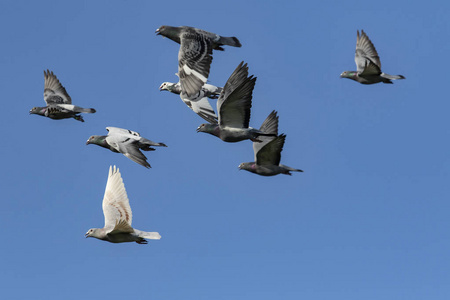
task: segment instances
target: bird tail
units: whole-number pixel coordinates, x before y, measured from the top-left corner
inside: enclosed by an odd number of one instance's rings
[[[393,80],[404,79],[406,78],[402,75],[392,75],[384,73],[383,72],[380,76],[389,80]]]
[[[91,108],[86,108],[76,107],[79,108],[79,111],[76,112],[87,113],[95,113],[96,111],[95,109]]]
[[[144,151],[153,151],[156,149],[149,147],[152,146],[157,146],[166,147],[168,146],[163,143],[157,143],[152,141],[145,138],[141,138],[139,142],[140,142],[140,149]]]
[[[157,240],[161,239],[161,235],[157,232],[148,232],[137,230],[135,228],[135,230],[140,238],[150,239]]]
[[[76,113],[95,113],[96,111],[95,109],[91,108],[84,108],[70,104],[59,104],[56,106],[58,106],[64,109],[75,112]]]
[[[219,44],[222,45],[226,45],[236,47],[240,47],[242,46],[239,40],[235,37],[223,37],[221,36],[219,40]],[[223,48],[219,49],[216,50],[222,50],[223,52]]]
[[[293,171],[298,172],[303,172],[303,170],[292,168],[288,166],[282,164],[278,165],[281,167],[286,171],[282,173],[288,175],[293,175],[289,172]]]
[[[278,135],[273,133],[267,133],[261,132],[257,134],[260,136],[266,136],[275,137]]]

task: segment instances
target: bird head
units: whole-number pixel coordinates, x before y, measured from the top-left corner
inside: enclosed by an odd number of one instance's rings
[[[242,163],[238,166],[239,170],[244,170],[251,171],[255,168],[253,168],[255,164],[254,162],[245,162],[247,163]]]
[[[93,228],[89,229],[87,233],[85,235],[86,238],[90,237],[94,237],[95,233],[97,229],[98,228]]]
[[[170,91],[170,87],[172,86],[171,83],[167,82],[163,82],[159,88],[160,91],[165,90]]]
[[[100,140],[99,139],[100,136],[92,135],[94,136],[90,136],[86,143],[86,145],[93,144],[99,144]]]
[[[42,111],[42,107],[33,107],[29,112],[29,114],[38,114],[43,115]]]

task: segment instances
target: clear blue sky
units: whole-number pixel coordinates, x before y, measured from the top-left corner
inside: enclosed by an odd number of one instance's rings
[[[450,299],[450,165],[448,71],[450,5],[444,1],[286,1],[174,1],[4,1],[0,4],[2,117],[1,196],[0,222],[2,226],[0,288],[2,299],[258,299],[338,299],[347,300]],[[251,141],[230,144],[194,130],[204,121],[191,112],[177,96],[157,90],[162,81],[176,81],[178,45],[153,33],[161,25],[189,25],[226,36],[237,36],[243,48],[227,47],[224,52],[215,52],[209,82],[221,87],[241,60],[248,62],[250,73],[258,77],[253,96],[251,125],[257,128],[274,108],[280,114],[280,132],[287,135],[281,162],[306,172],[267,178],[236,169],[239,163],[254,160]],[[103,226],[102,200],[109,166],[114,164],[120,168],[134,215],[133,226],[142,230],[159,231],[163,238],[145,245],[108,243],[83,237],[88,228]],[[105,126],[122,127],[140,132],[143,136],[169,146],[147,154],[153,168],[148,170],[121,155],[84,142],[93,134],[106,134]],[[54,121],[27,113],[34,106],[43,106],[44,69],[53,70],[77,105],[97,108],[97,114],[85,116],[86,123],[69,120]],[[405,75],[406,80],[366,86],[338,76],[344,70],[355,70],[354,55],[357,29],[364,29],[377,48],[385,73]]]

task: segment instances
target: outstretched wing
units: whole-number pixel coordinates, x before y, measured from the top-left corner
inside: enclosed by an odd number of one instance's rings
[[[130,232],[132,221],[132,213],[128,198],[121,175],[118,168],[110,166],[109,173],[102,205],[105,220],[105,224],[104,228],[108,230],[119,230],[123,232]]]
[[[254,152],[255,162],[257,161],[257,155],[260,150],[266,145],[270,142],[275,139],[275,138],[278,134],[278,118],[277,113],[274,109],[265,120],[261,126],[259,131],[269,134],[274,134],[275,136],[259,136],[258,139],[262,142],[253,142],[253,148]]]
[[[241,62],[229,78],[224,86],[217,103],[217,109],[219,117],[219,124],[224,127],[245,128],[249,128],[250,112],[252,104],[252,94],[257,78],[252,76],[248,77],[248,65]]]
[[[52,104],[71,104],[72,102],[70,97],[62,85],[52,71],[46,70],[48,71],[44,71],[45,82],[44,85],[44,99],[47,105]]]
[[[278,166],[280,162],[281,158],[281,153],[285,140],[286,135],[282,134],[268,143],[260,149],[256,155],[256,164],[261,165],[274,165]]]
[[[355,62],[357,66],[357,70],[358,74],[369,75],[377,75],[381,74],[381,64],[380,59],[376,50],[373,44],[364,31],[362,29],[361,36],[357,30],[357,39],[355,55]]]
[[[186,30],[181,36],[181,40],[178,58],[179,63],[178,70],[182,91],[189,97],[191,97],[198,93],[206,82],[209,75],[211,62],[212,62],[212,45],[210,40],[206,37],[191,30]]]

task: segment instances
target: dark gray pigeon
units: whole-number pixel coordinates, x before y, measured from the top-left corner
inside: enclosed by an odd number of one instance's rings
[[[382,82],[392,84],[391,80],[404,79],[406,78],[401,75],[390,75],[382,72],[380,59],[376,50],[369,38],[363,30],[361,30],[361,37],[358,30],[357,33],[357,39],[355,57],[355,62],[357,66],[357,71],[345,71],[339,76],[342,78],[348,78],[356,81],[362,84],[372,84]]]
[[[154,151],[155,149],[149,146],[159,146],[168,147],[163,143],[156,143],[145,138],[141,137],[139,133],[130,130],[114,127],[105,127],[108,131],[108,135],[104,136],[96,135],[92,136],[87,140],[86,145],[91,144],[95,144],[108,149],[114,152],[123,154],[130,159],[139,164],[147,168],[151,167],[147,160],[146,156],[138,149],[145,151]]]
[[[182,92],[182,90],[180,82],[177,83],[165,82],[160,85],[160,91],[165,90],[169,91],[175,94],[178,94],[184,103],[202,118],[211,123],[217,123],[217,116],[207,98],[213,99],[217,99],[223,89],[210,84],[205,84],[199,92],[198,94],[190,98],[186,94]]]
[[[102,205],[105,222],[104,228],[91,228],[85,235],[85,237],[92,237],[113,243],[134,242],[141,244],[146,244],[148,243],[146,239],[154,239],[159,240],[161,237],[158,232],[147,232],[138,230],[131,227],[132,223],[132,213],[129,201],[119,169],[114,166],[114,170],[110,165],[109,173]]]
[[[48,70],[44,72],[45,81],[44,90],[44,99],[47,105],[44,107],[34,107],[30,110],[30,114],[35,114],[47,117],[53,119],[60,119],[73,118],[84,123],[84,120],[80,114],[81,113],[94,113],[97,111],[92,108],[88,108],[88,109],[73,105],[70,97],[55,75],[50,71]]]
[[[255,162],[248,162],[239,164],[239,168],[256,174],[264,176],[272,176],[280,174],[292,175],[290,171],[303,172],[302,170],[293,168],[280,164],[281,157],[281,153],[285,141],[286,135],[282,134],[278,136],[278,117],[276,111],[272,111],[263,123],[260,129],[260,131],[273,134],[277,137],[273,137],[263,136],[259,138],[263,141],[261,143],[255,142],[253,144],[255,158]]]
[[[206,84],[209,75],[212,58],[212,50],[218,50],[223,51],[224,49],[220,46],[227,45],[241,48],[241,44],[236,37],[223,37],[216,34],[192,27],[185,26],[175,27],[163,25],[156,30],[157,34],[168,38],[180,44],[178,56],[178,73],[181,83],[188,98],[194,97],[201,89],[204,84]]]
[[[250,115],[250,111],[252,104],[252,94],[255,84],[257,78],[252,75],[248,78],[248,65],[241,62],[229,78],[222,91],[217,102],[218,119],[218,123],[201,124],[197,129],[197,132],[205,132],[216,136],[226,142],[236,142],[248,139],[258,142],[262,142],[257,138],[260,136],[274,136],[274,134],[266,133],[256,129],[249,127]]]

